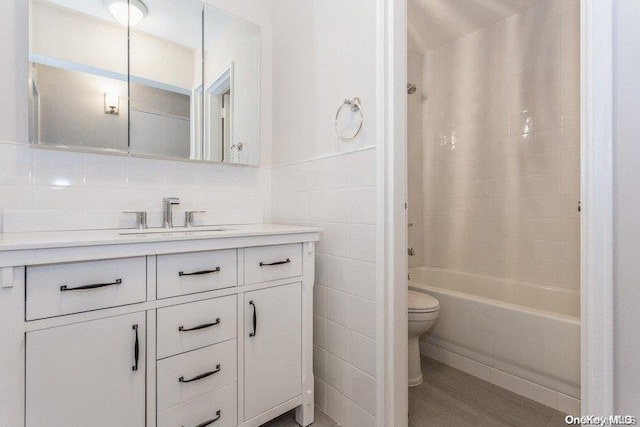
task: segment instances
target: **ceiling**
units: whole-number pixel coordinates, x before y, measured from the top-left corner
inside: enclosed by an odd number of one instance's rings
[[[131,28],[194,49],[201,45],[202,37],[201,33],[202,11],[202,3],[198,0],[143,0],[148,9],[148,14],[139,24]],[[104,0],[40,0],[42,4],[50,3],[77,11],[83,14],[118,25],[120,25],[108,11],[104,5]]]
[[[547,0],[408,0],[408,47],[412,51],[424,53],[435,48],[449,43],[466,35],[487,27],[522,11]]]

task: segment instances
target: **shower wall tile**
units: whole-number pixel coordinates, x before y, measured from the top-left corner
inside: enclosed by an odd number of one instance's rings
[[[418,257],[410,258],[410,266],[419,264],[536,283],[540,285],[577,289],[579,285],[579,215],[577,210],[580,188],[579,73],[579,0],[549,0],[492,26],[425,53],[409,55],[409,80],[418,85],[418,91],[409,97],[409,219],[415,232],[409,231],[410,246],[421,248]],[[422,162],[414,160],[420,154]]]
[[[316,356],[314,354],[314,373],[316,377],[316,404],[344,426],[373,426],[376,408],[375,388],[376,380],[376,225],[377,208],[376,201],[376,152],[374,148],[272,168],[272,221],[278,223],[319,226],[324,230],[316,247],[316,273],[314,291],[314,341]],[[422,164],[421,155],[416,164]]]

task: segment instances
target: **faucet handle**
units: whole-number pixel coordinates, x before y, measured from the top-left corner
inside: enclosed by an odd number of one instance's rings
[[[185,214],[185,227],[190,227],[194,226],[195,213],[196,214],[206,213],[206,211],[186,211]]]
[[[136,216],[136,227],[134,228],[141,229],[147,229],[147,212],[145,211],[125,211],[122,213],[129,214],[135,214]]]
[[[177,197],[166,197],[168,198],[163,198],[163,202],[166,203],[168,203],[174,205],[179,205],[180,203],[180,199]]]

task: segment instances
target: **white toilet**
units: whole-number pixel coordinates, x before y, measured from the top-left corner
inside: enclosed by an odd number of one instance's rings
[[[436,298],[420,292],[409,290],[408,293],[408,376],[409,380],[408,383],[410,387],[416,386],[422,383],[423,379],[420,360],[419,341],[419,337],[426,332],[433,326],[439,315],[439,302]]]

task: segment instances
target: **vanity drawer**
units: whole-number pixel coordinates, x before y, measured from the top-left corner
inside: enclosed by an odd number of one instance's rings
[[[195,293],[230,287],[237,285],[237,249],[164,255],[157,256],[157,295],[159,299],[175,296]]]
[[[237,342],[236,339],[164,359],[159,361],[157,365],[157,404],[160,411],[182,403],[237,382]]]
[[[205,424],[214,427],[233,427],[237,425],[237,384],[233,384],[158,413],[157,424],[158,427],[190,427]]]
[[[237,299],[235,295],[211,299],[168,307],[157,310],[157,357],[160,359],[177,354],[236,338],[236,327]]]
[[[251,284],[299,276],[302,275],[302,244],[290,244],[288,245],[280,245],[249,248],[245,249],[244,262],[245,284]]]
[[[146,301],[146,257],[116,259],[31,266],[26,267],[26,319],[31,320],[100,309]]]

